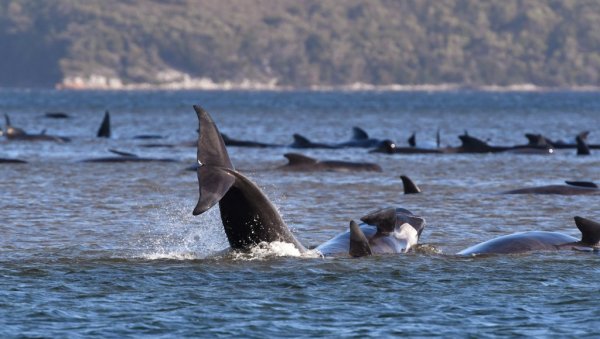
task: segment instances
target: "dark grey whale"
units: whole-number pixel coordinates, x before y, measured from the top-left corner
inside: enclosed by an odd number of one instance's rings
[[[404,194],[414,194],[421,193],[420,189],[409,177],[405,175],[401,175],[400,177],[403,183],[404,190]]]
[[[26,161],[18,159],[8,158],[0,158],[0,164],[22,164],[27,163]]]
[[[345,142],[335,144],[335,146],[343,148],[344,147],[351,147],[370,148],[379,146],[381,144],[382,140],[371,138],[364,129],[356,126],[352,128],[352,136],[350,140]]]
[[[470,247],[459,252],[458,255],[508,254],[514,254],[538,251],[552,251],[570,249],[596,251],[600,248],[600,223],[584,218],[575,216],[575,223],[582,235],[580,240],[565,234],[556,232],[536,231],[522,232],[498,237]]]
[[[566,185],[550,185],[531,187],[523,188],[501,192],[503,194],[546,194],[569,195],[577,195],[596,194],[600,193],[600,190],[597,185],[591,182],[577,181],[565,181]]]
[[[240,140],[231,138],[225,134],[221,133],[221,135],[223,139],[226,146],[245,147],[267,148],[274,147],[282,147],[282,145],[272,144],[246,140]]]
[[[173,159],[167,158],[154,158],[140,157],[136,154],[110,149],[109,151],[118,155],[116,156],[93,158],[81,160],[81,162],[94,163],[115,163],[138,162],[176,162],[178,161]]]
[[[199,106],[194,106],[199,122],[199,132],[197,149],[199,198],[196,206],[193,211],[194,215],[202,214],[218,203],[224,229],[230,246],[233,250],[246,251],[264,242],[283,242],[291,244],[301,253],[309,252],[292,233],[275,207],[258,186],[242,174],[234,169],[222,138],[217,127],[207,112]],[[360,256],[372,254],[397,253],[405,252],[416,243],[425,225],[424,219],[414,215],[407,210],[389,208],[370,213],[362,218],[363,224],[359,226],[352,221],[349,230],[316,248],[316,251],[322,255],[345,255]]]
[[[309,139],[297,133],[293,135],[294,142],[288,146],[291,148],[297,148],[301,149],[314,148],[335,149],[340,148],[339,146],[331,144],[322,143],[318,143],[310,141]]]
[[[29,134],[22,129],[12,126],[9,116],[5,113],[5,126],[4,131],[0,130],[0,135],[4,135],[8,140],[27,141],[52,141],[62,143],[71,141],[69,140],[71,139],[64,137],[49,135],[45,134],[45,130],[39,134]]]
[[[278,168],[281,170],[292,171],[322,171],[345,172],[369,171],[382,172],[382,168],[378,165],[374,163],[364,162],[353,162],[330,160],[325,160],[321,161],[298,153],[287,153],[283,155],[288,159],[288,163]]]

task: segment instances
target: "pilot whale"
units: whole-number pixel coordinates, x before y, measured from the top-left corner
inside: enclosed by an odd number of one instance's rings
[[[566,185],[550,185],[531,187],[523,188],[502,192],[502,194],[546,194],[569,195],[577,195],[596,194],[600,193],[600,190],[596,184],[592,182],[580,181],[565,181]]]
[[[219,130],[207,112],[199,106],[193,106],[199,120],[199,131],[197,149],[199,200],[193,211],[193,215],[200,215],[218,203],[222,222],[231,250],[246,251],[264,242],[283,242],[291,244],[302,254],[309,251],[292,233],[275,207],[268,198],[256,184],[241,173],[235,170],[229,156]],[[385,208],[368,214],[361,218],[363,225],[352,221],[348,230],[316,248],[316,252],[324,256],[350,255],[355,257],[391,253],[404,253],[417,243],[425,225],[425,220],[404,209]]]
[[[370,171],[382,172],[382,168],[378,165],[374,163],[364,162],[354,162],[331,160],[326,160],[320,161],[316,159],[296,153],[287,153],[283,155],[288,159],[288,163],[280,167],[278,169],[289,171],[322,171],[345,172]]]
[[[29,134],[23,129],[12,126],[9,116],[5,113],[5,126],[4,131],[0,130],[0,135],[4,135],[7,139],[11,140],[30,141],[53,141],[62,143],[71,141],[70,139],[65,137],[55,136],[45,134],[45,130],[38,134]]]
[[[135,154],[112,149],[109,149],[110,152],[116,154],[117,156],[104,157],[96,158],[92,158],[81,160],[81,162],[92,163],[117,163],[140,162],[177,162],[177,160],[168,158],[152,158],[140,157]]]
[[[516,233],[495,238],[460,251],[457,255],[507,254],[513,254],[537,251],[553,251],[567,249],[571,249],[587,251],[596,251],[600,249],[600,223],[584,218],[577,216],[574,219],[576,224],[582,235],[580,240],[571,236],[557,232],[533,231]]]

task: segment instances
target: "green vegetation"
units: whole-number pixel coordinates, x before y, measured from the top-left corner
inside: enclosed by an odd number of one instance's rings
[[[214,0],[99,0],[91,1],[69,0],[0,0],[0,86],[51,86],[67,77],[98,75],[120,79],[125,83],[159,83],[167,78],[165,71],[177,71],[198,78],[205,77],[217,82],[251,80],[264,83],[274,78],[284,86],[341,85],[359,82],[381,85],[392,84],[423,84],[504,85],[528,83],[544,86],[600,85],[600,0],[508,0],[496,1],[474,0],[358,0],[336,1],[258,0],[252,1]]]

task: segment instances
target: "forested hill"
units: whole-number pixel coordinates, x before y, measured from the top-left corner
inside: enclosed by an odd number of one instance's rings
[[[345,0],[256,0],[250,1],[196,0],[0,0],[0,86],[53,86],[59,82],[67,86],[119,86],[135,84],[196,83],[204,78],[217,83],[235,83],[252,82],[289,87],[334,86],[362,83],[381,85],[396,84],[417,85],[421,84],[506,85],[528,83],[543,86],[600,86],[600,0],[511,0],[491,1],[469,0]]]

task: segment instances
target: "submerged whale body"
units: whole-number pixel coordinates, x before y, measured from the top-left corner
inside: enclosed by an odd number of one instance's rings
[[[565,234],[554,232],[536,231],[522,232],[498,237],[470,247],[458,253],[460,255],[506,254],[514,254],[538,251],[553,251],[566,249],[589,250],[598,250],[600,243],[600,223],[584,218],[575,216],[575,222],[582,235],[580,240]]]
[[[362,162],[353,162],[329,160],[320,161],[316,159],[296,153],[287,153],[283,155],[288,159],[288,163],[280,167],[278,169],[289,171],[322,171],[345,172],[369,171],[382,172],[382,168],[378,165],[374,163]]]
[[[202,214],[218,203],[222,222],[230,246],[233,250],[246,251],[264,242],[283,242],[291,244],[302,254],[309,251],[296,239],[275,207],[258,186],[234,168],[217,127],[207,112],[199,106],[194,106],[199,122],[199,132],[197,148],[199,199],[193,211],[194,215]],[[425,224],[424,219],[414,215],[407,210],[389,208],[376,211],[363,217],[364,224],[359,225],[352,220],[349,230],[318,247],[316,251],[326,256],[337,255],[365,256],[365,255],[406,252],[417,242]]]
[[[549,185],[523,188],[502,192],[502,194],[545,194],[568,195],[577,195],[596,194],[600,193],[600,190],[596,184],[592,182],[580,181],[565,181],[566,185]]]
[[[103,157],[86,159],[85,159],[80,162],[95,163],[116,163],[139,162],[176,162],[176,160],[168,158],[154,158],[140,157],[136,154],[110,149],[109,152],[116,154],[116,156]]]

